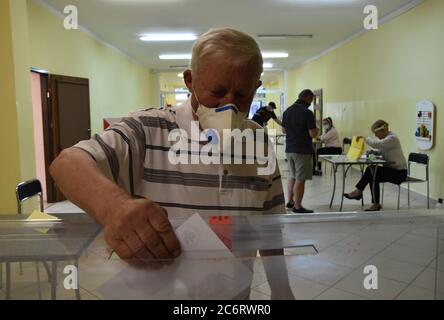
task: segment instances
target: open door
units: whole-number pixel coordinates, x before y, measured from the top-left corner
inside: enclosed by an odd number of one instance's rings
[[[48,173],[49,166],[55,158],[59,155],[61,151],[74,145],[83,140],[91,139],[90,110],[89,85],[89,80],[87,79],[56,75],[49,75],[48,82],[49,86],[47,95],[48,99],[48,111],[44,118],[50,121],[45,127],[48,132],[45,135],[45,150],[47,154],[46,168]],[[50,176],[47,185],[48,202],[57,202],[65,200],[64,196],[55,184],[53,179]]]

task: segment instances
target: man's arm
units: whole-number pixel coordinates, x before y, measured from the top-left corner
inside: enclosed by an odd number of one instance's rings
[[[311,111],[307,111],[308,113],[306,120],[307,118],[307,126],[309,130],[309,134],[313,139],[317,138],[319,134],[319,130],[316,125],[316,120],[313,113]]]
[[[319,133],[319,129],[317,128],[312,128],[314,129],[310,129],[309,132],[310,135],[313,139],[318,137]]]
[[[272,120],[273,119],[278,125],[282,126],[282,121],[278,119],[278,118],[274,111],[271,113]]]
[[[103,175],[93,159],[85,151],[75,148],[71,148],[63,151],[50,166],[50,173],[65,196],[85,211],[104,227],[105,233],[105,239],[121,258],[126,259],[134,258],[141,259],[166,259],[180,256],[180,245],[168,220],[165,210],[150,200],[142,199],[134,199],[124,190]]]
[[[383,139],[374,139],[370,137],[366,138],[365,140],[368,145],[373,148],[379,149],[383,146],[392,145],[396,145],[396,137],[392,135],[390,135]]]
[[[282,126],[282,121],[277,118],[276,119],[272,119],[279,125]]]

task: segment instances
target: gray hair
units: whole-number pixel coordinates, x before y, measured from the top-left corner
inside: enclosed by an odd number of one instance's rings
[[[192,50],[191,68],[193,75],[197,74],[204,58],[210,55],[219,53],[229,57],[233,64],[238,65],[242,65],[249,64],[255,67],[257,71],[257,75],[259,78],[263,70],[263,58],[258,44],[251,36],[243,32],[228,28],[218,28],[214,29],[211,29],[200,37],[195,43]]]

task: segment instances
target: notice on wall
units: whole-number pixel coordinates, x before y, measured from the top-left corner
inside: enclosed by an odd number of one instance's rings
[[[434,128],[435,108],[432,102],[424,100],[418,103],[416,107],[416,115],[415,134],[415,138],[417,147],[421,150],[429,150],[433,147],[434,141]]]

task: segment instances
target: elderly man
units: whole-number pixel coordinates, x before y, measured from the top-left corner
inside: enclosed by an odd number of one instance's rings
[[[194,213],[232,214],[257,213],[284,213],[284,198],[281,179],[278,168],[268,175],[262,176],[242,174],[234,167],[221,164],[185,163],[172,163],[170,150],[174,143],[170,140],[170,132],[179,129],[186,135],[185,145],[193,154],[193,138],[193,122],[199,121],[200,130],[212,130],[258,128],[256,124],[246,118],[257,88],[261,85],[260,78],[263,62],[260,50],[253,38],[239,31],[224,28],[211,30],[200,37],[193,47],[191,69],[184,71],[184,81],[191,94],[189,101],[177,108],[151,109],[135,113],[88,141],[83,141],[72,148],[63,151],[51,166],[51,174],[66,197],[83,209],[104,227],[106,241],[122,259],[165,259],[177,257],[181,254],[180,244],[168,219],[168,214],[175,215]],[[281,251],[262,251],[261,255],[276,255]],[[284,290],[287,298],[291,293],[287,284]],[[205,142],[199,141],[198,148],[205,148]]]

